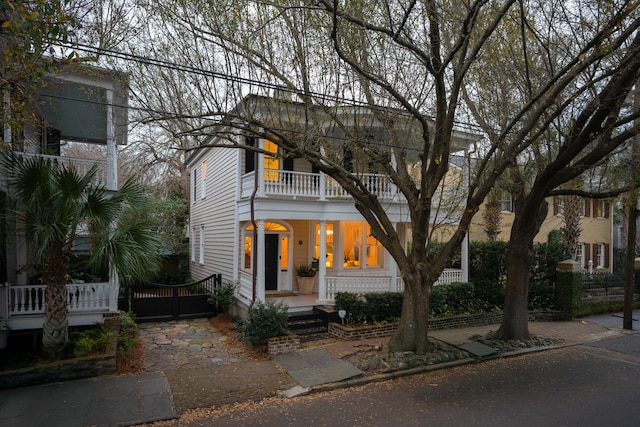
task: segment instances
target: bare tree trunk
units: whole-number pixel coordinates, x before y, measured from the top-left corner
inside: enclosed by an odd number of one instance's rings
[[[528,328],[528,290],[531,266],[533,261],[533,244],[534,238],[546,216],[548,205],[542,196],[536,196],[529,194],[522,203],[516,203],[516,213],[511,233],[509,250],[507,256],[507,279],[505,300],[502,323],[496,334],[499,338],[522,340],[531,338]],[[533,222],[535,227],[530,226]]]
[[[425,284],[424,278],[413,276],[404,276],[405,285],[402,312],[400,324],[388,343],[390,350],[394,352],[413,351],[417,354],[425,354],[428,350],[428,323],[430,300],[430,293],[431,287]]]

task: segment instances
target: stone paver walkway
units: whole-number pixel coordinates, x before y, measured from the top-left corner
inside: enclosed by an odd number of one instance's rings
[[[240,349],[227,344],[227,337],[214,329],[207,319],[194,319],[177,321],[138,324],[139,334],[145,348],[145,372],[162,372],[169,383],[175,411],[179,414],[191,409],[243,402],[277,395],[278,391],[288,389],[296,385],[295,381],[281,368],[271,360],[259,361],[253,360]]]
[[[139,324],[139,335],[142,339],[145,349],[146,358],[144,367],[146,372],[165,372],[169,370],[208,367],[223,364],[248,361],[249,359],[241,349],[231,348],[225,344],[227,337],[220,333],[216,332],[207,319],[194,319],[190,320]]]

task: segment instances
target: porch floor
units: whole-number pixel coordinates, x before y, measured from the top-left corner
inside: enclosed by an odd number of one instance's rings
[[[289,308],[289,312],[305,311],[310,310],[315,306],[322,305],[317,303],[318,297],[318,293],[314,293],[306,295],[299,295],[301,294],[294,295],[290,292],[281,294],[281,296],[277,293],[267,294],[267,298],[276,302],[283,302],[287,304]]]

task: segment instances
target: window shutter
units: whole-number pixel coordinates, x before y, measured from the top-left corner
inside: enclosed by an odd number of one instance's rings
[[[610,244],[605,243],[603,246],[604,246],[604,266],[605,268],[609,268],[610,258]]]
[[[554,215],[558,215],[559,207],[559,198],[556,196],[554,196],[553,203],[553,213]]]
[[[254,155],[255,155],[254,151],[250,150],[245,150],[245,174],[254,171],[255,169]],[[255,147],[256,143],[255,138],[251,137],[247,137],[245,142],[247,146]]]
[[[585,199],[587,200],[584,200],[585,212],[585,217],[590,217],[591,205],[591,203],[589,199]]]
[[[597,199],[593,199],[592,201],[593,209],[592,208],[593,216],[594,218],[598,217],[598,208],[597,203],[598,205],[598,201]]]
[[[585,250],[584,259],[585,267],[588,267],[589,263],[588,265],[589,260],[591,260],[591,245],[587,243],[585,243],[584,246],[584,252]]]
[[[608,201],[604,201],[604,205],[603,210],[604,208],[603,217],[605,218],[609,218],[610,214],[610,205]]]

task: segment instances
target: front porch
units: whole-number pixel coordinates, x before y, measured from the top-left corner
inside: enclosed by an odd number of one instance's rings
[[[358,293],[381,292],[402,292],[404,288],[404,283],[401,277],[396,278],[394,287],[390,277],[360,276],[349,276],[343,277],[325,276],[326,286],[318,286],[319,290],[326,289],[328,293],[316,292],[306,295],[293,291],[266,292],[263,298],[256,298],[260,300],[274,300],[286,303],[291,313],[311,310],[315,306],[334,306],[335,295],[340,292]],[[445,269],[434,286],[450,283],[464,281],[463,271],[459,269]],[[250,282],[240,282],[239,295],[244,301],[250,301],[252,297]]]
[[[7,326],[12,330],[42,329],[43,325],[46,300],[45,293],[46,285],[13,285],[5,284],[0,287],[0,327]],[[101,282],[97,283],[66,284],[67,292],[68,319],[70,326],[80,326],[91,325],[97,322],[102,323],[107,313],[117,312],[117,297],[114,286],[108,282]]]

